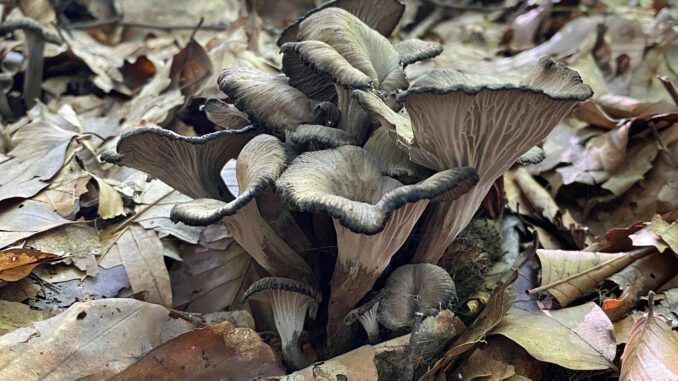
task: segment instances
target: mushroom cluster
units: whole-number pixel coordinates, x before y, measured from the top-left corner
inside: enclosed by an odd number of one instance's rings
[[[121,136],[116,152],[105,155],[102,159],[147,172],[195,200],[174,206],[171,219],[191,225],[226,224],[235,239],[255,260],[262,277],[245,292],[245,298],[264,300],[271,305],[283,348],[283,357],[290,368],[297,369],[308,363],[297,344],[307,314],[325,323],[328,353],[340,353],[358,344],[351,336],[350,324],[360,320],[372,342],[379,341],[379,324],[393,331],[411,326],[414,314],[447,308],[454,295],[454,284],[447,273],[435,265],[457,234],[470,220],[493,182],[515,162],[539,161],[540,150],[534,147],[580,101],[593,95],[575,72],[545,57],[523,80],[472,77],[450,70],[432,71],[410,83],[404,71],[406,65],[438,55],[442,49],[437,43],[411,39],[393,44],[388,40],[405,8],[398,0],[335,0],[308,13],[285,30],[278,41],[282,55],[281,75],[243,67],[226,68],[217,81],[227,99],[209,99],[201,109],[219,130],[199,137],[188,137],[158,128],[141,128]],[[238,192],[234,195],[220,176],[225,164],[234,158]],[[388,273],[384,289],[362,307],[358,306]],[[409,261],[427,263],[397,267],[390,260],[398,253],[400,264]],[[416,224],[423,232],[413,237]]]

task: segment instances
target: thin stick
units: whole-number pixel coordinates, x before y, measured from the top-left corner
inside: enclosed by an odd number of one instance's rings
[[[132,28],[147,29],[164,30],[168,31],[175,30],[196,30],[196,24],[187,25],[162,25],[146,23],[124,21],[119,18],[113,18],[91,21],[72,23],[61,25],[65,29],[72,30],[87,29],[110,25],[113,25]],[[201,30],[220,31],[226,30],[229,26],[228,22],[220,24],[200,25],[197,29]]]
[[[406,361],[404,373],[403,378],[405,380],[413,380],[414,376],[414,358],[415,348],[417,347],[421,325],[424,314],[418,310],[415,314],[415,319],[409,343],[406,349],[405,357]]]
[[[660,81],[673,100],[676,105],[678,105],[678,92],[669,78],[664,76],[657,76],[657,77]]]

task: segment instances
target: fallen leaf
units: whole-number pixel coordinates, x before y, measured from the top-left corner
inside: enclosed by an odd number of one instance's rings
[[[660,237],[663,242],[670,247],[674,254],[678,255],[678,222],[674,221],[670,223],[662,218],[663,217],[659,215],[655,215],[649,225],[649,229]]]
[[[491,333],[505,336],[518,344],[534,357],[541,361],[553,363],[569,369],[580,370],[601,370],[615,368],[614,363],[616,352],[616,342],[614,334],[614,327],[601,308],[594,303],[587,303],[582,305],[558,310],[531,312],[513,308]]]
[[[173,58],[170,70],[170,77],[172,80],[171,89],[179,88],[185,96],[190,96],[195,94],[206,80],[210,77],[212,70],[212,65],[210,59],[205,50],[195,39],[191,39]]]
[[[613,173],[601,186],[616,195],[621,196],[630,189],[635,183],[644,179],[644,175],[652,169],[654,160],[658,153],[657,144],[653,141],[648,140],[641,143],[637,142],[629,148],[627,153],[623,161],[618,170]]]
[[[91,178],[90,174],[85,173],[77,162],[77,160],[71,159],[52,179],[48,187],[33,197],[32,200],[42,203],[46,209],[57,213],[64,218],[73,219],[79,208],[79,200],[80,196],[87,192],[87,184]]]
[[[127,272],[134,294],[143,293],[145,301],[168,306],[172,306],[172,291],[168,272],[164,262],[163,245],[155,232],[145,229],[138,225],[132,225],[124,231],[105,256],[119,257]]]
[[[105,369],[109,376],[121,371],[143,356],[153,348],[191,330],[193,326],[184,320],[171,316],[170,311],[163,307],[131,299],[111,299],[76,303],[64,312],[52,318],[34,323],[32,328],[21,328],[0,337],[0,379],[15,380],[72,380],[98,373]]]
[[[219,311],[231,305],[246,285],[244,281],[244,276],[251,263],[251,257],[234,241],[224,250],[210,250],[198,245],[194,246],[182,245],[181,249],[183,262],[177,262],[172,266],[170,273],[174,298],[173,305],[177,309],[193,312],[210,312]]]
[[[35,267],[41,263],[62,259],[57,255],[29,249],[9,249],[0,251],[0,280],[8,281],[12,282],[17,281],[29,275]]]
[[[627,313],[633,309],[642,296],[646,295],[649,291],[658,289],[663,284],[673,277],[678,271],[678,258],[673,254],[655,252],[636,261],[617,273],[607,278],[607,281],[618,287],[623,292],[619,297],[607,299],[602,303],[602,308],[612,321],[617,321],[624,317]],[[613,288],[610,285],[608,289]]]
[[[629,335],[628,340],[621,358],[622,363],[620,381],[633,380],[669,381],[678,379],[678,332],[672,331],[671,327],[663,317],[654,314],[653,307],[653,292],[648,301],[648,312],[634,322]]]
[[[27,305],[22,303],[0,300],[0,336],[22,327],[30,327],[34,322],[46,319],[53,315],[48,311],[33,310]]]
[[[525,197],[532,207],[535,210],[549,221],[558,226],[561,224],[558,220],[560,213],[558,206],[550,195],[531,175],[523,166],[515,170],[515,180]]]
[[[501,336],[495,336],[487,339],[487,343],[481,347],[477,348],[449,379],[493,381],[511,380],[515,381],[514,376],[518,375],[531,380],[542,379],[542,365],[533,358],[523,349],[513,342]]]
[[[236,328],[229,321],[191,331],[177,337],[154,349],[134,364],[111,379],[115,381],[134,380],[236,380],[250,380],[260,377],[280,376],[284,374],[283,368],[270,347],[263,342],[256,332],[248,328]]]
[[[67,224],[71,222],[52,212],[44,208],[41,204],[31,200],[27,200],[20,203],[16,203],[0,211],[0,243],[0,248],[2,248],[38,233],[46,231],[55,227]]]
[[[379,380],[377,368],[375,361],[375,347],[366,345],[326,361],[319,362],[299,371],[290,374],[287,378],[292,380],[301,381],[319,381],[350,380],[375,381]]]
[[[530,290],[531,295],[546,290],[557,299],[561,306],[565,306],[577,299],[593,291],[608,277],[619,271],[635,261],[650,253],[654,249],[640,248],[628,252],[614,253],[606,253],[582,251],[550,250],[537,250],[537,254],[541,263],[541,278],[540,287]]]
[[[30,198],[49,185],[49,180],[58,173],[64,164],[71,141],[78,134],[41,121],[37,121],[23,126],[12,136],[14,147],[8,154],[11,159],[0,163],[0,173],[4,174],[0,180],[0,201],[12,198]]]
[[[97,212],[103,219],[111,219],[126,214],[121,194],[116,191],[112,186],[107,183],[105,179],[94,176],[93,177],[97,184],[99,196],[98,199],[98,208]]]

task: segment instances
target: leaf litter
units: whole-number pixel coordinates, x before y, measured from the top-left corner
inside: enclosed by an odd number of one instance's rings
[[[267,132],[266,121],[220,91],[217,81],[223,69],[244,67],[293,77],[276,41],[283,29],[321,3],[313,0],[204,1],[188,6],[182,1],[137,1],[117,0],[57,2],[17,1],[0,7],[2,73],[0,77],[0,339],[0,379],[197,379],[336,380],[419,379],[523,380],[572,379],[672,380],[678,378],[678,119],[678,15],[675,2],[576,1],[571,3],[517,1],[407,1],[395,32],[387,36],[393,43],[411,38],[442,44],[442,54],[404,67],[402,76],[411,83],[435,69],[454,69],[470,76],[519,78],[545,54],[574,69],[594,91],[594,97],[581,103],[542,141],[543,161],[514,166],[496,182],[470,223],[438,262],[453,278],[458,288],[455,301],[423,316],[413,327],[390,331],[381,326],[379,343],[368,343],[363,332],[350,328],[351,345],[340,351],[324,344],[329,285],[338,243],[328,216],[294,210],[274,190],[256,195],[264,241],[274,235],[289,240],[289,250],[312,267],[323,298],[316,316],[301,323],[298,345],[309,367],[294,370],[284,359],[279,328],[267,304],[242,298],[249,286],[269,275],[222,223],[196,227],[176,220],[173,206],[193,201],[189,195],[206,193],[197,182],[173,183],[177,190],[150,174],[104,161],[123,136],[146,127],[193,137],[254,125],[251,136]],[[410,261],[421,233],[415,229],[361,304],[376,296],[392,270]],[[224,201],[238,195],[239,165],[232,159],[223,168]],[[357,14],[370,13],[367,0],[338,0],[339,6]],[[290,145],[289,158],[306,150],[330,148],[327,141]],[[28,72],[37,66],[43,76],[39,87]],[[391,107],[397,111],[407,99],[395,93]],[[174,157],[160,159],[179,164],[184,147],[179,145]],[[406,184],[420,180],[390,173]],[[389,92],[380,90],[379,98],[388,101]]]

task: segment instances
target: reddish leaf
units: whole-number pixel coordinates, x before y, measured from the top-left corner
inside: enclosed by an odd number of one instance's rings
[[[61,257],[57,255],[28,249],[11,249],[0,251],[0,280],[9,281],[17,281],[29,275],[36,266],[41,263],[60,259]]]

